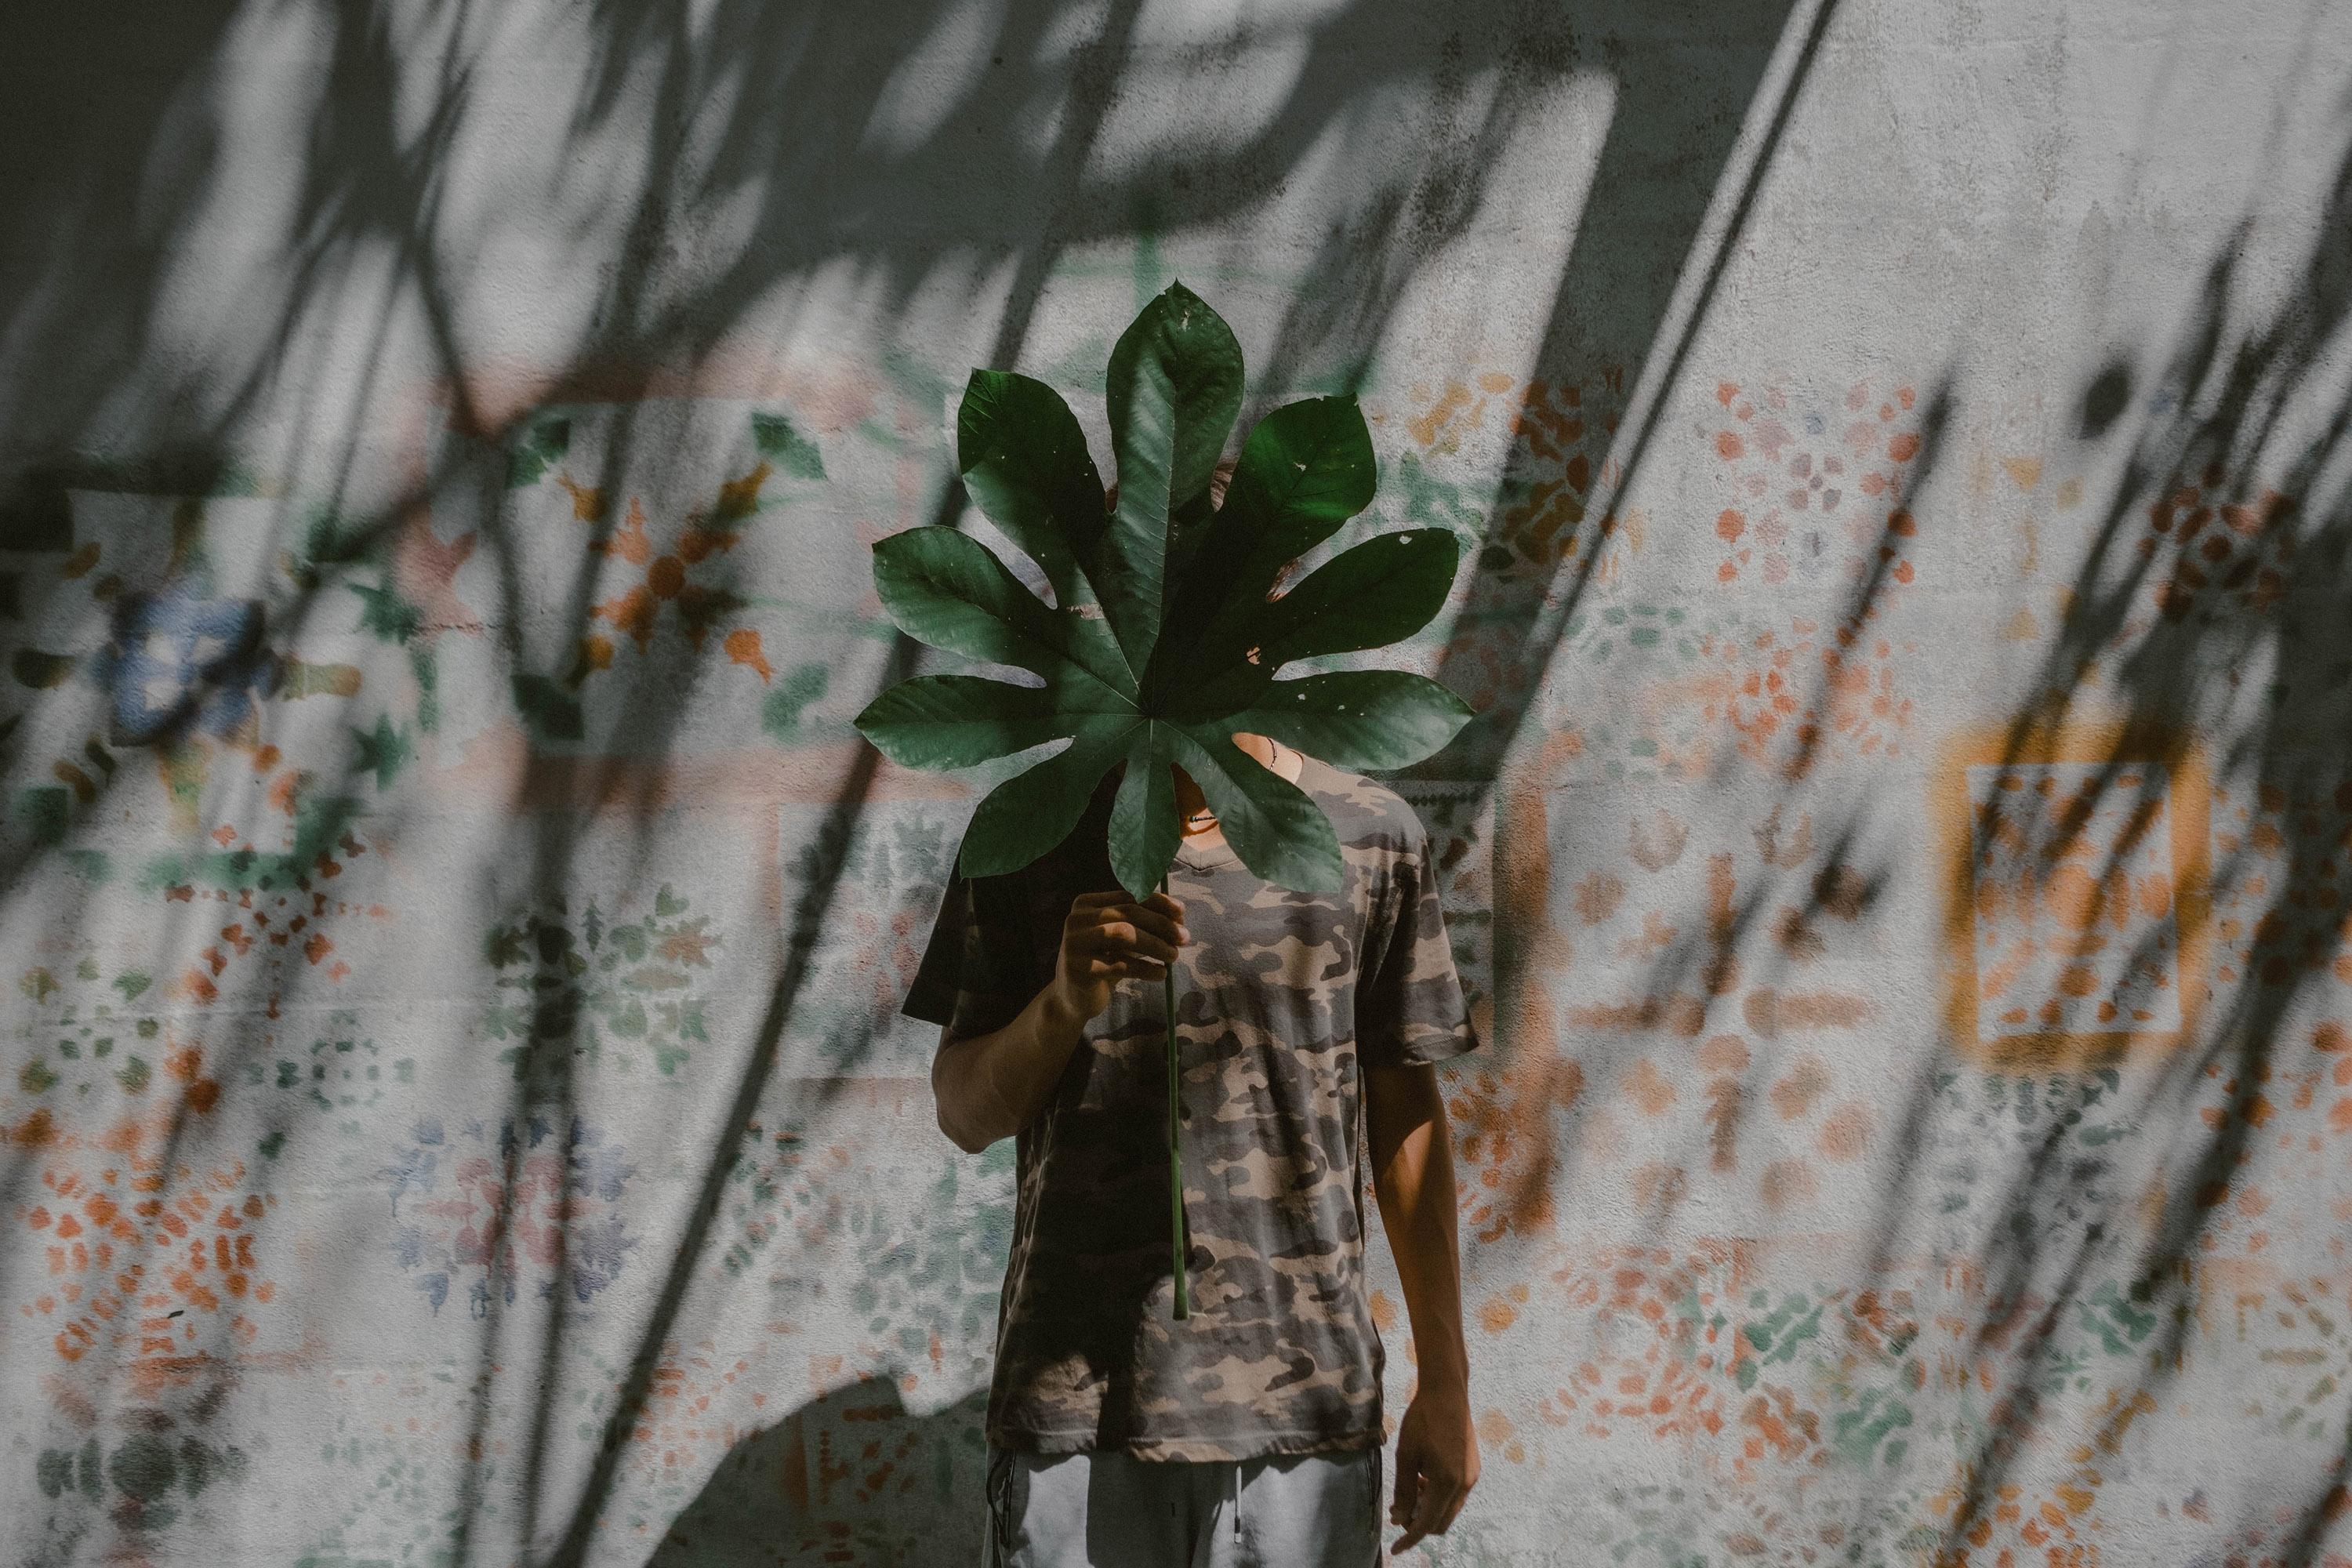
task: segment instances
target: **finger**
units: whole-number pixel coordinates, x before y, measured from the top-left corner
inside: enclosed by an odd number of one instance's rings
[[[1467,1486],[1461,1486],[1454,1489],[1446,1506],[1434,1525],[1434,1533],[1443,1534],[1448,1531],[1465,1505],[1471,1489]]]
[[[1423,1537],[1431,1533],[1441,1498],[1441,1485],[1432,1478],[1424,1478],[1418,1490],[1413,1510],[1406,1523],[1407,1528],[1415,1537]]]
[[[1189,934],[1181,921],[1158,911],[1134,907],[1125,912],[1125,922],[1143,931],[1150,931],[1172,946],[1182,946],[1189,939]]]
[[[1086,922],[1097,926],[1125,925],[1152,931],[1173,945],[1181,945],[1190,938],[1180,920],[1149,905],[1127,904],[1100,906],[1089,912]]]
[[[1144,900],[1142,907],[1174,920],[1181,921],[1185,911],[1185,905],[1181,900],[1163,892],[1154,892]]]
[[[1393,1549],[1398,1552],[1406,1550],[1436,1531],[1435,1518],[1439,1496],[1438,1486],[1433,1480],[1419,1487],[1412,1510],[1407,1520],[1402,1522],[1405,1532]]]
[[[1096,911],[1107,907],[1129,901],[1129,896],[1121,891],[1080,893],[1072,901],[1066,921],[1066,930],[1093,923]]]
[[[1419,1457],[1401,1447],[1397,1458],[1397,1473],[1390,1519],[1392,1524],[1402,1527],[1406,1525],[1412,1516],[1419,1489]]]
[[[1065,935],[1102,925],[1127,924],[1151,930],[1179,946],[1191,939],[1181,920],[1181,905],[1175,913],[1164,906],[1174,901],[1155,900],[1147,903],[1107,902],[1074,910],[1065,924]]]
[[[1076,960],[1076,973],[1089,981],[1115,982],[1123,979],[1158,979],[1164,972],[1166,966],[1158,961],[1135,954],[1117,952],[1101,952],[1081,955]]]
[[[1143,956],[1163,963],[1171,962],[1177,956],[1175,944],[1160,936],[1127,921],[1099,926],[1092,935],[1099,950],[1118,957]]]
[[[1457,1480],[1433,1479],[1424,1486],[1415,1526],[1428,1535],[1442,1533],[1463,1500],[1465,1490]]]
[[[1182,945],[1191,936],[1179,920],[1169,920],[1166,914],[1131,905],[1123,905],[1114,910],[1096,910],[1092,926],[1078,926],[1081,930],[1109,931],[1117,926],[1125,926],[1132,931],[1147,931],[1171,945]]]

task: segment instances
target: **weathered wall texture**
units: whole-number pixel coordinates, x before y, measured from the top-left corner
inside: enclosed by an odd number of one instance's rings
[[[1107,346],[1140,300],[1181,275],[1235,323],[1257,400],[1360,391],[1384,469],[1373,523],[1446,526],[1470,542],[1454,607],[1406,656],[1476,702],[1478,726],[1402,785],[1433,831],[1487,1049],[1451,1073],[1486,1478],[1444,1563],[2344,1564],[2352,1384],[2352,601],[2345,313],[2352,300],[2352,16],[2316,1],[1424,4],[453,4],[217,3],[16,8],[0,27],[0,1558],[9,1564],[958,1563],[977,1540],[978,1413],[1009,1213],[1008,1150],[963,1158],[932,1127],[926,1029],[893,1016],[975,787],[882,766],[846,720],[917,658],[877,613],[865,547],[903,526],[963,520],[946,432],[967,369],[1016,365],[1061,385],[1096,434]]]

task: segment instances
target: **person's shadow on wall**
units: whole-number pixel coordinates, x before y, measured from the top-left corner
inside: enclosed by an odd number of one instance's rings
[[[738,1443],[719,1462],[704,1488],[674,1520],[646,1568],[794,1568],[803,1564],[905,1565],[912,1568],[979,1563],[983,1536],[985,1388],[928,1416],[908,1412],[895,1380],[872,1375],[813,1401]]]

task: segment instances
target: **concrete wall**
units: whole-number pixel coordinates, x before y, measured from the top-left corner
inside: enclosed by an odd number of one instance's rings
[[[877,612],[865,546],[900,527],[963,518],[946,433],[967,370],[1015,365],[1063,387],[1097,442],[1107,346],[1140,300],[1179,276],[1227,314],[1251,358],[1253,407],[1336,388],[1364,398],[1384,472],[1370,526],[1444,525],[1471,542],[1454,607],[1402,659],[1453,681],[1483,717],[1402,787],[1434,835],[1486,1049],[1450,1073],[1486,1481],[1433,1561],[1452,1563],[2343,1564],[2352,1381],[2352,640],[2346,451],[2352,18],[2320,3],[1408,3],[504,4],[25,6],[0,26],[0,1519],[7,1563],[962,1563],[977,1537],[978,1416],[1010,1210],[1009,1151],[963,1158],[931,1125],[927,1030],[893,1016],[978,784],[882,766],[846,721],[915,658]]]

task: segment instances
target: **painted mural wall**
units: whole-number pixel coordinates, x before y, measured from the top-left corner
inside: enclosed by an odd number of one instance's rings
[[[1396,784],[1429,826],[1484,1049],[1448,1068],[1485,1479],[1458,1527],[1416,1560],[1468,1565],[1831,1563],[2033,1568],[2352,1563],[2352,26],[2339,8],[2273,0],[2179,4],[1151,4],[333,5],[290,0],[0,21],[0,82],[20,124],[0,160],[0,1559],[13,1564],[961,1563],[979,1543],[980,1415],[1011,1214],[1010,1145],[966,1157],[932,1123],[929,1027],[896,1016],[971,806],[992,780],[904,773],[862,745],[848,718],[923,659],[879,613],[866,547],[905,526],[982,522],[952,482],[952,405],[972,365],[1019,367],[1061,388],[1097,443],[1108,344],[1142,300],[1181,276],[1235,324],[1256,410],[1311,392],[1362,398],[1383,471],[1362,530],[1443,526],[1466,544],[1450,609],[1402,656],[1481,710],[1460,742]],[[1412,1384],[1406,1324],[1382,1262],[1392,1420]]]

